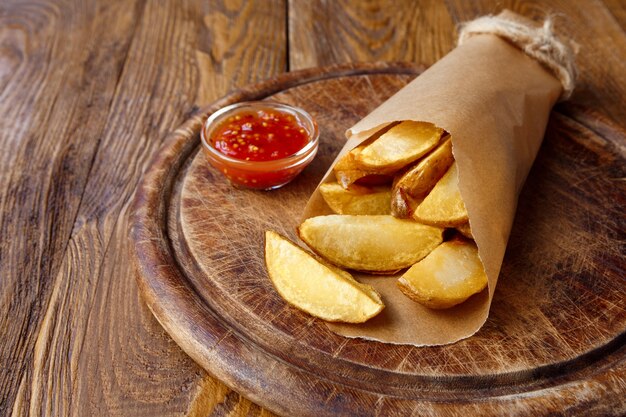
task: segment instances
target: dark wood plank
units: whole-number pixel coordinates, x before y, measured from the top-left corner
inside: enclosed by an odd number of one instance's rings
[[[75,221],[101,133],[105,127],[105,115],[108,111],[139,15],[140,1],[115,1],[103,6],[96,1],[66,1],[52,2],[43,0],[30,2],[3,2],[0,7],[0,111],[3,116],[0,121],[0,164],[2,171],[0,180],[0,303],[0,415],[7,415],[12,408],[20,413],[25,412],[33,398],[43,394],[39,381],[42,363],[54,360],[41,350],[42,344],[49,343],[50,334],[44,331],[47,322],[57,313],[53,307],[54,294],[69,284],[62,261]],[[65,379],[69,372],[53,375],[53,379]],[[63,337],[69,340],[72,335],[66,331]]]
[[[90,386],[83,386],[84,398],[90,400],[82,406],[105,405],[108,413],[129,415],[163,413],[186,413],[188,395],[174,402],[169,399],[179,397],[181,385],[193,388],[198,379],[197,370],[186,358],[182,361],[178,348],[169,340],[155,350],[150,344],[159,341],[152,336],[155,322],[145,316],[147,311],[141,306],[132,277],[133,267],[128,258],[131,248],[127,236],[127,207],[143,167],[159,147],[161,138],[181,121],[194,104],[213,100],[225,93],[226,87],[257,80],[283,70],[285,66],[284,38],[273,34],[284,32],[283,9],[279,1],[269,8],[267,2],[191,2],[182,7],[176,0],[160,4],[148,4],[130,50],[125,72],[119,82],[118,93],[113,102],[102,144],[91,175],[85,200],[97,202],[97,205],[81,207],[80,215],[85,217],[86,223],[71,239],[102,240],[102,245],[89,252],[90,264],[99,266],[100,286],[94,307],[99,313],[87,330],[85,352],[78,365],[78,377],[86,379],[97,370],[106,370],[109,363],[115,364],[115,368],[103,374]],[[220,398],[208,383],[209,390],[198,392],[194,404],[206,402],[203,412],[207,414]],[[116,328],[109,323],[138,323],[128,332],[121,332],[120,337],[110,338]],[[146,381],[144,362],[160,364]],[[235,411],[248,408],[250,404],[236,396],[238,403],[232,407]],[[151,324],[144,329],[137,321],[140,316]],[[111,305],[124,305],[126,309],[113,309]],[[178,369],[181,361],[186,364],[186,369]],[[135,108],[135,102],[149,101]],[[106,337],[112,341],[104,344],[100,341]],[[172,370],[176,370],[176,379],[172,378]],[[92,413],[100,414],[97,408]]]
[[[290,69],[295,69],[349,62],[372,61],[410,61],[431,65],[451,49],[455,41],[452,21],[444,4],[438,0],[366,1],[342,0],[338,1],[325,1],[317,0],[309,1],[289,0],[289,50]]]
[[[285,5],[279,0],[272,2],[211,1],[66,4],[6,4],[0,34],[3,46],[0,82],[3,89],[2,145],[13,152],[3,152],[3,169],[11,175],[0,178],[3,199],[2,236],[16,236],[18,241],[2,238],[2,269],[11,279],[1,281],[2,309],[0,328],[3,336],[2,351],[1,415],[12,410],[20,415],[140,415],[232,413],[238,416],[259,409],[208,376],[189,359],[164,332],[137,295],[127,236],[127,206],[139,177],[164,136],[200,104],[216,99],[229,89],[285,70]]]

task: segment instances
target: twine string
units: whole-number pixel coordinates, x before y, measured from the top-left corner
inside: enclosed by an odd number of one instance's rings
[[[508,40],[531,57],[538,61],[550,70],[561,83],[564,88],[560,98],[561,101],[566,100],[570,97],[576,84],[577,72],[575,64],[575,54],[579,51],[576,44],[568,44],[560,40],[553,32],[553,20],[547,17],[542,26],[536,27],[502,16],[495,16],[487,15],[465,23],[460,26],[458,44],[462,44],[475,34],[493,34]]]

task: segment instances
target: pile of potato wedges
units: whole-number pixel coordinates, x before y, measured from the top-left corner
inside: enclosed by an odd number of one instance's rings
[[[355,271],[381,275],[379,279],[397,279],[398,290],[413,300],[431,309],[446,309],[463,302],[486,287],[487,278],[472,236],[467,213],[458,185],[458,169],[453,156],[451,136],[431,123],[404,121],[387,127],[344,155],[333,167],[336,182],[323,183],[318,190],[334,214],[308,218],[298,228],[298,236],[315,254],[310,253],[271,230],[266,233],[265,256],[269,277],[280,295],[290,304],[312,315],[328,321],[361,323],[380,313],[385,303],[373,287],[358,282],[349,271]],[[400,274],[399,279],[385,276]]]

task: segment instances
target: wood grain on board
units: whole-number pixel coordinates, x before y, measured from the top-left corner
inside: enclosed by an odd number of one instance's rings
[[[0,414],[7,415],[13,410],[19,414],[39,414],[40,410],[60,411],[53,404],[66,404],[72,396],[71,370],[78,360],[82,337],[87,329],[88,312],[94,287],[90,269],[78,264],[88,254],[70,240],[74,230],[93,159],[99,147],[99,137],[107,126],[106,118],[139,16],[136,2],[116,2],[105,9],[94,2],[68,2],[57,4],[46,2],[3,2],[0,17],[0,108],[3,116],[0,121],[1,166],[0,185],[0,292],[0,364]],[[69,275],[67,260],[75,258],[74,279]],[[79,275],[86,282],[81,286],[88,294],[72,285]],[[117,15],[115,30],[111,31],[110,21]],[[97,239],[90,239],[89,246],[98,245]],[[65,345],[59,352],[54,348],[59,345]]]
[[[622,123],[624,116],[626,34],[624,5],[618,1],[409,1],[233,1],[229,0],[145,1],[6,0],[0,7],[0,171],[0,415],[267,415],[265,411],[205,374],[170,339],[142,303],[134,283],[127,236],[128,205],[138,181],[166,134],[180,124],[197,106],[207,104],[232,89],[287,70],[343,62],[386,60],[432,63],[454,46],[454,24],[505,7],[536,17],[555,11],[559,26],[580,43],[581,84],[573,99]]]

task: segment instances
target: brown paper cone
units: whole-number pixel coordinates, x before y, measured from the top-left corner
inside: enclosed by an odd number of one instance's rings
[[[488,289],[456,307],[441,311],[425,308],[404,296],[396,286],[397,277],[383,277],[355,273],[357,280],[374,286],[381,294],[386,307],[379,316],[362,325],[329,324],[331,330],[341,335],[416,346],[448,344],[473,335],[486,321],[515,214],[518,196],[542,141],[550,111],[562,91],[561,83],[537,62],[506,41],[494,35],[475,35],[447,55],[349,130],[347,134],[348,140],[340,155],[344,154],[380,129],[393,122],[407,120],[430,122],[451,133],[454,154],[459,170],[459,187],[467,209],[473,234],[488,277]],[[304,218],[331,213],[317,189],[305,209]],[[322,182],[335,181],[331,168]]]

